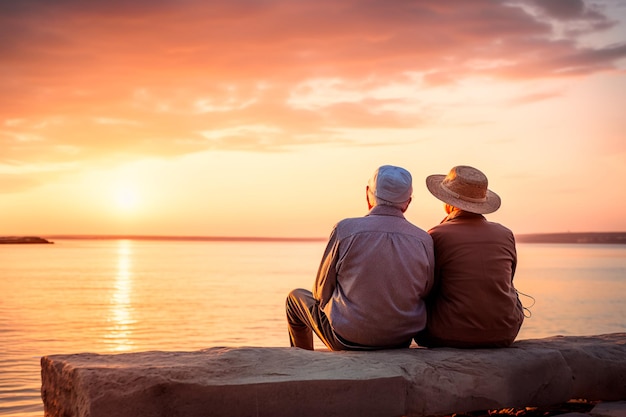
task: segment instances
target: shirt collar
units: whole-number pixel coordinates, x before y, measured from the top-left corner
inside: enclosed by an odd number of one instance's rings
[[[481,214],[473,213],[461,210],[456,210],[446,216],[441,222],[442,223],[443,223],[457,219],[485,219],[483,215]]]
[[[400,209],[390,206],[380,205],[376,205],[371,209],[367,215],[376,215],[393,216],[400,217],[404,218],[404,214]]]

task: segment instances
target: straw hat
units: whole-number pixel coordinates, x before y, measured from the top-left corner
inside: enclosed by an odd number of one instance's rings
[[[468,166],[457,166],[452,168],[447,175],[431,175],[426,178],[426,184],[428,189],[435,197],[444,202],[458,208],[472,213],[485,214],[495,212],[501,206],[501,200],[499,196],[488,188],[488,181],[486,176],[478,169]]]

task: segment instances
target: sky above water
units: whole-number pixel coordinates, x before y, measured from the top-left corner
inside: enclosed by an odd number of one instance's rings
[[[454,165],[473,165],[488,175],[490,188],[502,197],[502,208],[487,218],[508,225],[515,232],[626,231],[626,3],[618,0],[405,1],[167,0],[136,1],[0,0],[0,235],[107,234],[325,237],[338,219],[366,214],[365,189],[368,178],[380,164],[405,166],[413,174],[414,194],[406,218],[428,230],[444,216],[442,204],[428,193],[423,182],[429,174],[445,174]]]

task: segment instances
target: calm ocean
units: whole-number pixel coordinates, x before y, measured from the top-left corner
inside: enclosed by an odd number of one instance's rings
[[[214,346],[288,346],[284,314],[284,298],[295,287],[311,288],[325,241],[310,242],[91,240],[59,240],[53,245],[0,245],[0,415],[21,416],[44,416],[40,395],[40,357],[48,354],[87,352],[108,353],[151,350],[196,350]],[[525,320],[519,339],[538,338],[556,335],[588,335],[626,331],[626,245],[542,244],[518,244],[519,263],[515,281],[519,291],[533,296],[536,301],[522,296],[523,303],[531,309],[532,317]]]

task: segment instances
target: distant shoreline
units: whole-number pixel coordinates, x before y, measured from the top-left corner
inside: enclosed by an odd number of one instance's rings
[[[6,243],[13,244],[26,244],[55,243],[51,240],[137,240],[162,241],[198,241],[221,242],[324,242],[328,238],[318,237],[265,237],[243,236],[178,236],[156,235],[50,235],[45,237],[27,236],[18,236],[0,237],[0,244]],[[568,232],[566,233],[550,233],[520,234],[515,236],[517,243],[548,243],[571,244],[626,244],[626,232]]]
[[[589,232],[583,233],[569,232],[567,233],[556,233],[534,234],[524,234],[516,235],[517,242],[522,243],[560,243],[583,244],[626,244],[626,232]]]

